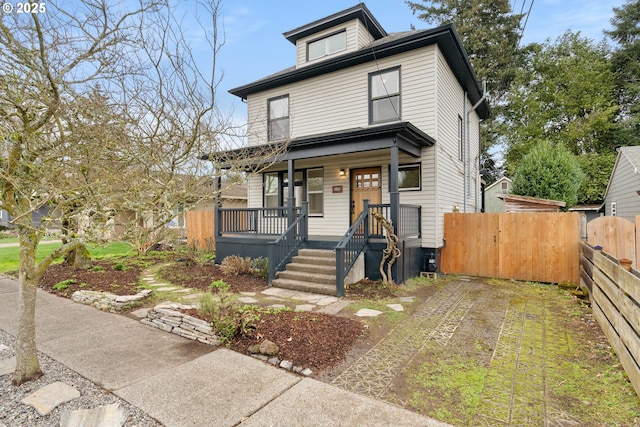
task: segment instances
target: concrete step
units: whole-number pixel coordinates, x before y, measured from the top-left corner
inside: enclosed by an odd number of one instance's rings
[[[335,274],[331,275],[311,273],[304,271],[298,271],[287,270],[279,272],[278,277],[280,278],[304,282],[309,282],[312,284],[320,284],[333,285],[335,288],[336,281]]]
[[[300,255],[292,257],[292,261],[294,263],[303,264],[316,265],[335,266],[335,254],[333,258],[323,257],[305,256]]]
[[[317,249],[309,249],[305,248],[299,250],[298,255],[301,256],[306,257],[329,258],[335,259],[335,252],[331,250]]]
[[[327,295],[336,296],[336,289],[335,285],[319,284],[309,282],[305,282],[296,280],[285,279],[280,277],[280,278],[273,280],[272,286],[280,288]],[[279,274],[282,275],[282,272]]]
[[[314,274],[320,274],[336,276],[336,269],[335,265],[322,265],[314,264],[291,263],[286,266],[286,270],[291,271],[296,271],[309,273]]]

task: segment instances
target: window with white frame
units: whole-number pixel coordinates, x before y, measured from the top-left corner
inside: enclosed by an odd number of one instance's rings
[[[309,203],[308,207],[309,215],[323,215],[324,184],[323,179],[323,171],[322,167],[317,169],[311,169],[307,170],[307,199]]]
[[[305,189],[306,189],[306,199],[309,203],[308,207],[310,216],[322,216],[324,209],[324,172],[322,168],[299,170],[295,171],[294,194],[294,206],[301,206]],[[264,174],[264,207],[271,208],[281,206],[286,207],[288,203],[288,171],[281,171],[279,172],[269,172]]]
[[[346,49],[346,31],[342,31],[317,40],[312,41],[307,44],[307,60],[310,61],[326,56],[342,51]]]
[[[268,99],[268,140],[270,141],[286,139],[290,137],[289,105],[289,95],[285,95],[276,98]]]
[[[400,67],[369,74],[369,120],[370,124],[401,120],[401,108],[400,71]]]

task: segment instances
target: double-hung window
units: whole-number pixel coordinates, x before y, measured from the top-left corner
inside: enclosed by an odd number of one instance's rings
[[[310,61],[333,54],[346,49],[346,31],[341,31],[341,32],[316,40],[309,42],[307,46],[307,60]]]
[[[268,140],[271,141],[286,139],[290,137],[289,114],[289,95],[285,95],[276,98],[268,99]]]
[[[308,201],[308,212],[310,216],[322,216],[324,209],[324,172],[322,168],[299,170],[295,171],[294,194],[294,205],[300,207],[303,200]],[[279,172],[269,172],[264,174],[264,207],[269,208],[274,208],[280,206],[286,207],[288,203],[288,172],[283,171]]]
[[[401,110],[400,67],[369,74],[369,120],[370,124],[400,120],[401,116]]]

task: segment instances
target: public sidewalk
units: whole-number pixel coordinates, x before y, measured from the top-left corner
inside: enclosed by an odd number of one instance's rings
[[[149,327],[126,317],[105,312],[38,290],[36,319],[38,349],[93,382],[109,390],[167,426],[249,426],[389,426],[447,426],[442,423],[379,400],[357,394],[308,378],[297,375],[223,348],[218,349]],[[17,331],[18,284],[13,280],[0,278],[0,328],[15,336]]]

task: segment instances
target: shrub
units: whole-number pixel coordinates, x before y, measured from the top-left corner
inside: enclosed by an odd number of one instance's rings
[[[118,263],[114,265],[114,270],[119,271],[124,271],[125,269],[124,265],[122,263]]]
[[[252,272],[259,277],[264,278],[268,277],[268,259],[264,257],[260,257],[252,260]]]
[[[213,282],[209,285],[209,289],[212,290],[217,289],[215,290],[222,291],[230,291],[231,289],[231,285],[224,281],[220,279]]]
[[[251,306],[240,306],[234,296],[226,290],[220,290],[216,295],[204,294],[199,301],[199,313],[210,322],[221,342],[228,345],[233,337],[237,334],[245,334],[250,330],[255,328],[255,323],[260,319],[259,308]]]
[[[251,257],[246,257],[244,258],[234,255],[227,257],[223,259],[221,263],[220,268],[223,273],[228,275],[231,274],[237,275],[242,274],[249,274],[252,272],[251,263]]]

